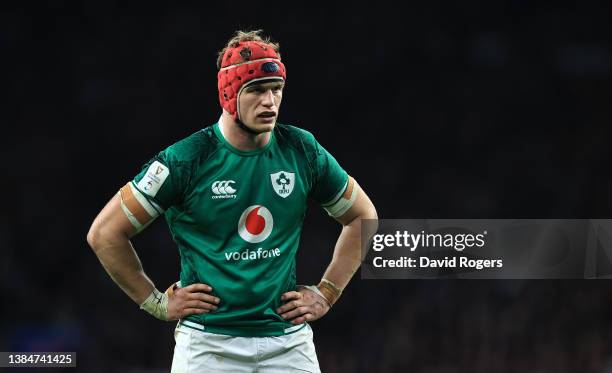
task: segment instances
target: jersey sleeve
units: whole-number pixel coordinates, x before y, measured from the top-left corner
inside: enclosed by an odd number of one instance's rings
[[[349,177],[346,171],[342,168],[334,157],[313,138],[315,149],[315,155],[313,165],[313,172],[314,178],[311,193],[312,198],[324,207],[334,204],[342,195],[347,187]]]
[[[187,186],[190,180],[189,166],[186,162],[178,160],[170,147],[155,156],[144,165],[132,182],[133,187],[145,198],[155,206],[161,209],[160,213],[173,206],[181,203]]]

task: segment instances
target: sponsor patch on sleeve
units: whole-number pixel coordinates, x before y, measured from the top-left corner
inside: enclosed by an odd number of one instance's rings
[[[158,161],[154,161],[149,167],[146,173],[142,179],[138,182],[137,187],[142,191],[151,197],[155,197],[161,187],[169,175],[169,169]]]

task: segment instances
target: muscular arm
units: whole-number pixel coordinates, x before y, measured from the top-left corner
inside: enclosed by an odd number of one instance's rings
[[[332,259],[324,274],[323,278],[332,282],[342,289],[346,287],[350,280],[361,264],[362,260],[361,244],[362,234],[369,239],[375,232],[374,228],[371,232],[361,232],[361,219],[377,219],[376,209],[369,198],[355,181],[355,186],[358,192],[357,197],[353,205],[347,212],[336,219],[343,227],[338,239],[336,243]]]
[[[150,295],[154,288],[153,282],[145,275],[140,261],[129,239],[136,231],[120,207],[120,197],[118,192],[100,212],[92,224],[87,236],[87,241],[107,272],[116,284],[136,303],[140,304]]]
[[[377,214],[374,206],[367,195],[355,181],[355,188],[357,188],[357,197],[351,207],[342,215],[335,219],[344,226],[336,243],[332,259],[325,272],[323,278],[331,282],[341,290],[345,288],[354,274],[360,266],[362,261],[361,243],[362,235],[369,240],[374,233],[377,227],[372,225],[368,225],[369,232],[362,232],[361,219],[377,219]],[[325,294],[321,293],[329,290],[305,287],[294,291],[284,293],[281,298],[286,303],[277,310],[280,315],[294,324],[298,324],[308,321],[313,321],[325,315],[330,307],[329,300],[334,297],[331,293]]]
[[[115,283],[137,304],[142,305],[145,300],[150,297],[155,289],[153,282],[148,278],[143,269],[140,261],[129,239],[136,234],[136,230],[121,207],[121,198],[118,192],[107,204],[98,215],[94,221],[87,235],[87,240],[103,266]],[[211,292],[212,288],[206,284],[193,284],[167,293],[167,308],[160,317],[160,313],[153,316],[167,320],[175,320],[191,314],[204,313],[216,310],[220,299],[206,293]]]

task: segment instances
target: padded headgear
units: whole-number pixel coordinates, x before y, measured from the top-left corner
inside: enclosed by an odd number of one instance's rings
[[[262,42],[254,41],[245,41],[239,43],[234,47],[228,48],[223,55],[222,60],[221,68],[218,73],[218,90],[220,103],[223,108],[232,115],[235,120],[238,120],[237,101],[241,91],[248,83],[265,80],[286,80],[286,72],[284,64],[280,61],[280,55],[275,51],[273,46]]]

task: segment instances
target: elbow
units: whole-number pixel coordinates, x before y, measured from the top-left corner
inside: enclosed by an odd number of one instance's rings
[[[367,220],[372,222],[368,222],[368,225],[374,225],[378,226],[378,217],[377,212],[374,206],[371,203],[366,206],[362,207],[358,214],[356,215],[348,222],[344,225],[360,225],[362,220]]]
[[[111,224],[105,224],[98,221],[94,221],[87,234],[86,241],[97,256],[99,250],[109,246],[120,244],[125,241],[129,241],[129,237],[127,233],[119,229],[115,226]]]
[[[87,242],[96,255],[100,249],[109,243],[113,241],[112,236],[112,232],[106,227],[95,222],[94,222],[90,228],[87,234]]]
[[[370,203],[365,204],[362,209],[358,217],[359,219],[376,220],[378,219],[378,215],[375,207],[371,201],[367,201]]]
[[[365,219],[369,219],[376,220],[378,219],[378,215],[375,206],[372,204],[371,203],[369,207],[367,210]]]
[[[372,222],[370,223],[369,224],[369,231],[370,236],[374,235],[378,229],[379,225],[378,219],[378,215],[376,209],[373,204],[370,204],[369,208],[367,210],[365,219],[367,219]]]
[[[367,222],[361,226],[362,230],[361,233],[363,237],[367,240],[371,239],[378,230],[379,227],[378,216],[377,212],[373,204],[370,203],[368,207],[363,215],[362,219],[367,219]]]
[[[99,247],[99,243],[101,239],[100,235],[101,237],[100,231],[94,222],[90,228],[87,234],[86,240],[89,245],[94,252],[96,251],[97,247]]]

